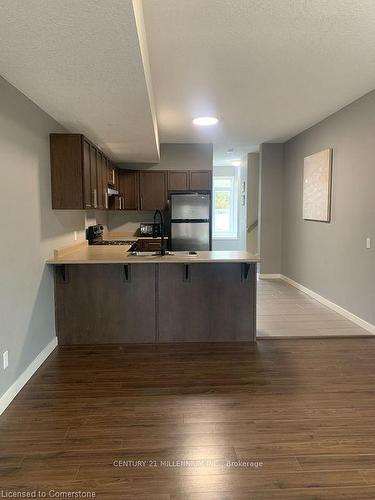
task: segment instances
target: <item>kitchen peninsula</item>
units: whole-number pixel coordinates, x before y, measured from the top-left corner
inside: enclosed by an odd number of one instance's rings
[[[55,256],[47,262],[55,268],[55,294],[56,328],[59,345],[184,342],[217,341],[254,341],[256,330],[256,265],[258,258],[250,253],[234,251],[204,251],[191,255],[187,252],[176,252],[171,255],[133,254],[125,248],[116,246],[107,247],[82,244],[63,252],[55,252]]]

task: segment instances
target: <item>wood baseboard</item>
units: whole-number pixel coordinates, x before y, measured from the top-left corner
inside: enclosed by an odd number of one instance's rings
[[[24,386],[43,363],[54,350],[57,345],[57,337],[55,337],[39,354],[31,363],[26,369],[0,398],[0,415],[1,415],[17,395]]]

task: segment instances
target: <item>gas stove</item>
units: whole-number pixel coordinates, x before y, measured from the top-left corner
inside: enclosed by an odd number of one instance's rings
[[[124,245],[131,246],[136,242],[133,240],[107,240],[103,239],[104,227],[98,223],[97,225],[89,226],[86,231],[86,237],[89,245]]]

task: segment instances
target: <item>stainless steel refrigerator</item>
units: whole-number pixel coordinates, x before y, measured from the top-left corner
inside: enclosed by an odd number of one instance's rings
[[[211,250],[211,201],[209,192],[191,192],[187,193],[171,193],[169,197],[170,215],[170,247],[172,251],[196,251]]]

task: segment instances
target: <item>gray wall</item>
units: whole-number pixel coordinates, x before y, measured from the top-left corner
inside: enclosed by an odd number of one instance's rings
[[[202,143],[188,143],[184,144],[174,143],[162,143],[160,146],[160,152],[161,158],[159,164],[122,164],[121,167],[126,168],[143,169],[160,170],[212,170],[213,166],[213,148],[212,144]],[[149,222],[153,220],[153,212],[138,211],[129,211],[125,213],[111,212],[108,213],[108,226],[110,231],[129,232],[133,233],[138,229],[140,222]]]
[[[281,270],[282,225],[283,193],[283,164],[284,148],[283,144],[275,143],[263,143],[260,148],[260,179],[259,214],[259,248],[261,260],[259,268],[260,274],[279,274]]]
[[[45,265],[45,260],[51,256],[53,249],[74,243],[74,231],[78,231],[78,238],[83,240],[86,215],[84,211],[52,211],[51,206],[49,150],[49,132],[65,132],[57,123],[7,82],[0,78],[0,163],[1,167],[0,182],[1,240],[0,251],[0,354],[9,349],[9,367],[4,371],[0,362],[0,397],[43,349],[55,336],[54,319],[53,282],[51,270]],[[88,220],[95,220],[96,215],[88,214]]]
[[[252,226],[258,219],[259,191],[259,153],[249,153],[248,156],[247,195],[247,227]],[[258,253],[258,225],[252,230],[247,233],[247,251],[248,251],[254,254]]]
[[[282,253],[282,272],[287,276],[371,323],[375,325],[375,198],[374,194],[375,182],[375,90],[292,139],[285,144],[283,240]],[[333,147],[333,179],[332,220],[330,224],[302,220],[302,193],[303,161],[304,157],[329,147]],[[367,236],[372,237],[372,249],[366,251],[365,242]]]

